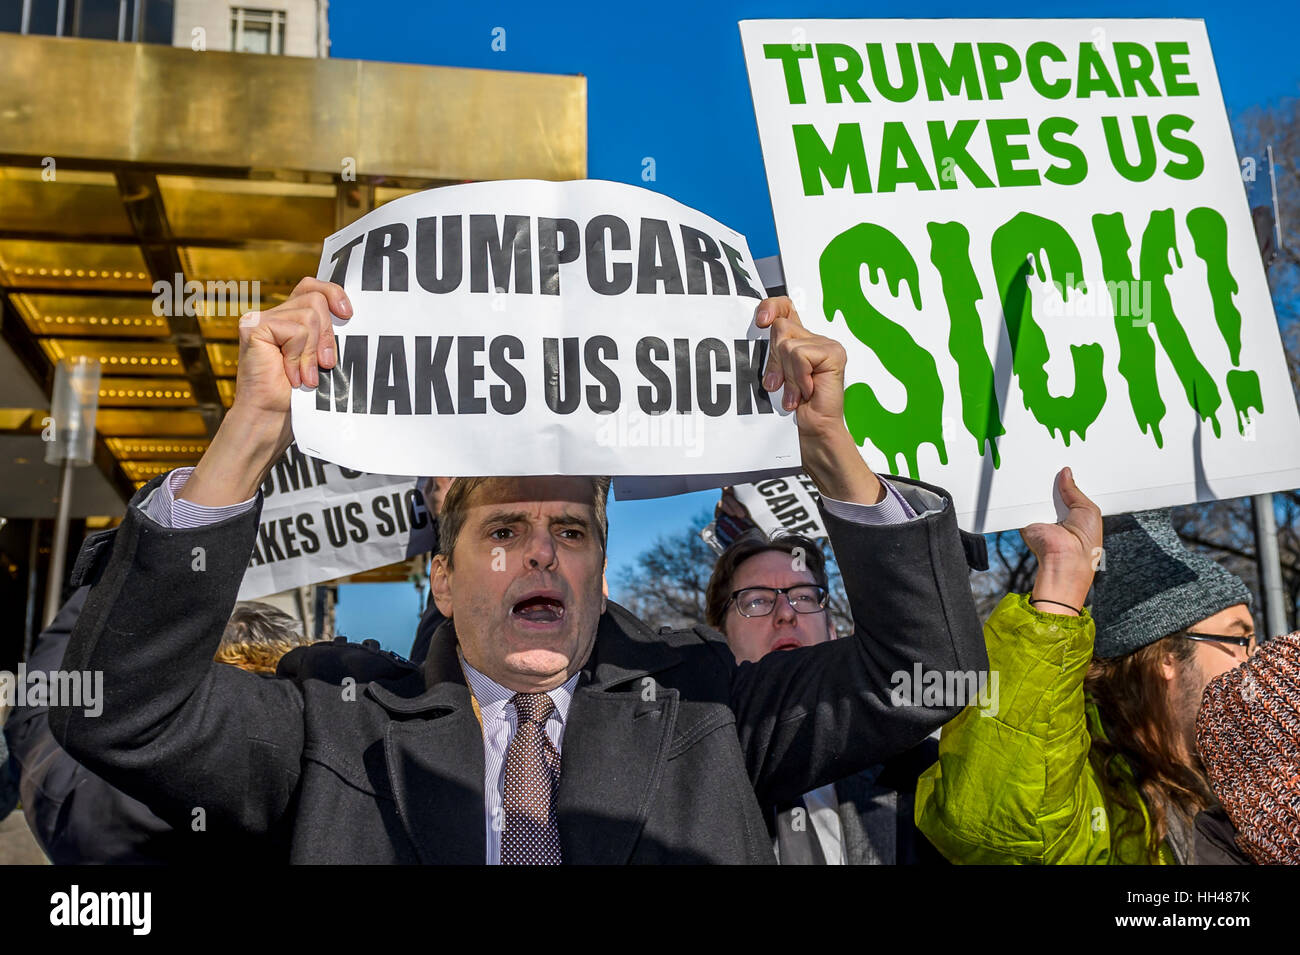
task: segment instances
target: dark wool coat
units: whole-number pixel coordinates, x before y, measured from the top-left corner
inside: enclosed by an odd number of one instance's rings
[[[136,494],[73,634],[64,667],[103,670],[106,702],[98,719],[71,708],[51,710],[52,732],[74,757],[175,824],[188,826],[196,809],[203,809],[210,838],[252,833],[285,860],[300,863],[481,863],[485,860],[484,755],[481,733],[457,656],[454,621],[439,627],[421,668],[373,648],[327,643],[293,651],[282,660],[279,679],[267,680],[212,661],[254,543],[260,507],[206,528],[183,530],[163,528],[137,508],[160,478]],[[603,616],[566,720],[557,808],[563,858],[569,863],[774,862],[761,805],[781,801],[868,768],[912,746],[955,715],[959,708],[891,705],[892,673],[913,668],[979,670],[987,666],[982,631],[968,583],[968,564],[951,503],[942,490],[898,479],[921,518],[898,526],[860,526],[822,512],[844,577],[856,627],[854,636],[737,665],[721,635],[706,627],[656,633],[612,602]]]

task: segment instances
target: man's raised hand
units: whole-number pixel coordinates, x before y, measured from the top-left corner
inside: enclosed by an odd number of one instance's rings
[[[353,310],[341,286],[309,277],[301,279],[290,298],[269,310],[248,313],[239,321],[240,346],[235,399],[210,446],[177,496],[204,506],[224,506],[243,502],[254,496],[269,470],[292,441],[291,398],[294,388],[318,386],[319,368],[332,369],[338,357],[330,313],[342,319],[350,318]]]
[[[237,376],[236,401],[244,411],[260,411],[276,414],[288,414],[292,390],[301,386],[316,387],[319,379],[318,368],[331,369],[335,364],[337,351],[332,322],[332,314],[346,320],[353,313],[345,292],[339,285],[308,277],[299,282],[290,298],[269,310],[247,313],[239,322],[240,349]]]
[[[768,392],[783,387],[782,407],[795,412],[804,469],[824,496],[847,502],[874,504],[883,499],[885,490],[861,456],[844,422],[845,349],[836,340],[812,333],[803,327],[791,300],[785,296],[766,299],[758,307],[754,318],[759,328],[771,328],[768,358],[762,383]]]

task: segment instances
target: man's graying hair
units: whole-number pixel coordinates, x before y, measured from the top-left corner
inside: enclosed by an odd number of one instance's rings
[[[438,516],[439,554],[447,559],[449,568],[453,563],[452,555],[457,540],[466,520],[470,499],[476,490],[496,478],[482,477],[460,477],[453,480],[444,498],[442,509]],[[595,520],[602,550],[606,548],[608,534],[607,501],[611,477],[589,477],[592,487],[592,503]]]

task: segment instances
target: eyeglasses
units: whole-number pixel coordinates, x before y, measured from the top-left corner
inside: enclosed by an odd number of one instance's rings
[[[1248,635],[1229,635],[1213,634],[1185,631],[1181,635],[1188,639],[1206,642],[1223,643],[1246,648],[1248,656],[1253,654],[1257,648],[1256,634],[1252,633]]]
[[[734,591],[729,598],[729,602],[735,601],[738,613],[746,617],[759,617],[771,614],[776,605],[778,596],[784,594],[793,609],[798,613],[818,613],[824,609],[828,601],[829,593],[825,588],[815,585],[798,585],[787,588],[752,587]]]

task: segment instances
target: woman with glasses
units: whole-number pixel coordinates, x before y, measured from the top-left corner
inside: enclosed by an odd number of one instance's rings
[[[1256,646],[1250,592],[1243,582],[1207,557],[1189,551],[1178,538],[1167,510],[1116,515],[1103,523],[1099,509],[1078,490],[1067,468],[1058,478],[1058,489],[1070,512],[1062,523],[1029,525],[1021,533],[1040,565],[1032,593],[1007,595],[984,625],[991,668],[1000,672],[1003,701],[997,719],[984,719],[970,708],[943,728],[939,762],[922,776],[918,789],[918,825],[950,860],[962,863],[1195,863],[1194,819],[1215,802],[1196,748],[1195,725],[1204,690],[1213,678],[1245,662]]]

